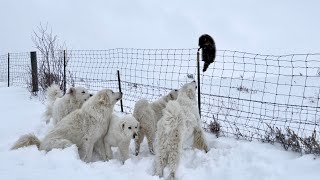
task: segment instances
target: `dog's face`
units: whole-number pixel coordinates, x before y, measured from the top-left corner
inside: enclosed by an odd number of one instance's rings
[[[136,139],[138,138],[139,122],[131,115],[127,115],[122,118],[122,120],[123,120],[121,124],[120,125],[121,130],[125,135],[127,137],[133,137],[131,138]]]
[[[168,94],[169,100],[176,100],[178,96],[178,90],[176,89],[173,90],[169,92],[171,93]]]
[[[69,94],[77,100],[77,101],[82,103],[89,99],[89,98],[93,95],[89,93],[88,90],[82,87],[72,87],[68,89],[67,93]]]
[[[98,102],[103,105],[107,106],[111,106],[113,105],[122,98],[122,93],[118,92],[113,92],[112,90],[108,89],[103,89],[105,90],[100,90],[94,97],[98,98],[99,99]]]
[[[189,97],[189,99],[194,100],[196,97],[196,92],[197,86],[195,81],[190,82],[192,83],[188,83],[182,86],[183,87],[179,90],[179,94]]]

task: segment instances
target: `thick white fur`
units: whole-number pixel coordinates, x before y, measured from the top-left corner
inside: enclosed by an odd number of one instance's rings
[[[157,123],[162,116],[162,111],[170,100],[176,100],[178,95],[178,90],[173,90],[167,95],[162,97],[156,101],[149,103],[148,100],[144,99],[139,100],[135,105],[133,115],[137,120],[140,124],[140,129],[138,135],[138,139],[135,140],[135,151],[136,155],[138,155],[140,151],[140,145],[142,142],[145,136],[146,136],[148,142],[149,150],[153,155],[154,153],[153,144],[155,137],[157,125]]]
[[[196,84],[193,80],[193,82],[185,84],[179,91],[178,97],[176,101],[170,101],[167,105],[163,112],[163,117],[159,121],[157,125],[158,130],[157,131],[156,151],[155,170],[155,175],[162,177],[165,166],[168,165],[170,172],[169,179],[175,179],[175,175],[177,167],[178,166],[184,142],[193,137],[193,147],[205,150],[207,153],[208,148],[201,125],[201,122],[199,114],[195,91],[196,89]]]
[[[18,140],[11,148],[11,150],[17,149],[23,147],[31,145],[36,145],[39,149],[40,144],[40,140],[33,134],[32,133],[24,135],[19,138],[19,142]]]
[[[129,147],[131,139],[135,139],[138,138],[139,122],[131,115],[127,115],[121,118],[117,116],[114,114],[111,119],[109,129],[106,136],[104,137],[104,141],[107,157],[108,160],[113,158],[113,154],[111,148],[112,147],[118,147],[121,157],[121,161],[123,162],[129,158]]]
[[[114,93],[112,90],[104,89],[95,94],[95,95],[86,101],[81,108],[74,111],[61,120],[44,138],[41,142],[38,140],[39,144],[40,142],[39,150],[49,151],[55,148],[65,148],[70,146],[75,143],[79,149],[79,154],[81,159],[86,162],[90,162],[92,157],[92,152],[95,143],[100,148],[102,157],[106,158],[105,154],[106,154],[103,144],[102,138],[106,135],[112,115],[114,106],[117,101],[122,98],[122,93]],[[34,143],[29,143],[26,139],[35,137],[26,135],[27,137],[23,136],[15,143],[20,146],[14,146],[15,149],[25,146],[34,145]],[[25,144],[20,142],[28,142]]]
[[[53,105],[56,99],[58,98],[62,98],[63,96],[63,92],[61,91],[59,86],[55,84],[52,84],[51,86],[47,88],[46,95],[47,101],[46,110],[43,116],[44,116],[44,120],[45,120],[47,124],[49,123],[51,118],[52,118],[52,111]]]
[[[63,118],[75,110],[81,108],[82,104],[92,96],[85,88],[81,87],[72,87],[68,89],[66,94],[63,97],[62,94],[63,94],[58,85],[53,84],[48,88],[47,93],[47,107],[45,112],[44,115],[46,123],[50,123],[50,119],[52,116],[53,124],[55,125]]]

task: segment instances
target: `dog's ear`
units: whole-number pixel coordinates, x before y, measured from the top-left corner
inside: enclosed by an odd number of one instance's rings
[[[190,87],[190,88],[187,89],[187,95],[190,99],[194,99],[195,97],[195,90]]]
[[[69,87],[67,94],[69,94],[74,95],[76,91],[77,90],[73,87],[71,87],[70,89]]]
[[[168,94],[170,95],[170,99],[173,100],[174,98],[173,94],[172,93]]]
[[[100,96],[99,103],[103,105],[107,105],[110,104],[109,101],[109,97],[107,93],[108,92],[104,92],[100,94]]]
[[[125,122],[121,122],[123,123],[120,123],[120,128],[123,132],[125,127]]]
[[[177,95],[175,95],[179,92],[178,91],[177,89],[174,90],[169,93],[169,96],[170,100],[175,100]]]

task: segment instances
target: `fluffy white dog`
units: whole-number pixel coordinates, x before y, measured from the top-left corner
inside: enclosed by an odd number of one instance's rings
[[[81,108],[82,104],[92,96],[85,88],[81,87],[72,87],[68,89],[66,94],[63,97],[63,92],[61,91],[59,86],[55,84],[52,84],[47,90],[46,94],[47,98],[47,105],[46,110],[44,114],[45,122],[49,124],[51,117],[55,126],[60,120],[73,111],[77,109]]]
[[[155,174],[161,177],[163,176],[163,171],[166,165],[168,165],[170,172],[169,179],[175,179],[175,173],[178,166],[184,143],[186,141],[193,137],[193,147],[205,150],[205,152],[208,152],[208,148],[201,125],[196,96],[196,84],[194,80],[193,82],[185,84],[180,90],[176,101],[170,101],[167,105],[163,112],[163,117],[159,121],[157,125],[157,136],[156,147]]]
[[[121,161],[124,163],[129,157],[129,147],[131,139],[135,139],[138,137],[139,123],[132,115],[127,115],[121,118],[115,115],[113,115],[110,122],[109,129],[106,136],[104,137],[104,141],[107,157],[108,160],[113,158],[113,154],[111,148],[112,147],[118,147],[121,157]]]
[[[106,155],[105,149],[103,143],[103,138],[106,134],[108,130],[114,107],[115,103],[122,98],[122,93],[116,92],[111,91],[113,90],[104,89],[95,94],[95,95],[86,101],[81,108],[74,111],[61,120],[44,138],[41,142],[38,138],[31,134],[23,136],[13,145],[11,149],[16,149],[24,146],[35,145],[39,146],[39,150],[49,151],[55,148],[65,148],[71,146],[72,144],[76,144],[79,150],[79,154],[81,159],[86,162],[90,162],[92,159],[92,154],[94,145],[98,146],[100,150],[100,155],[106,159],[105,155]]]
[[[138,139],[135,140],[135,151],[136,155],[138,155],[140,151],[140,145],[142,142],[145,136],[146,136],[148,142],[149,150],[154,155],[153,144],[155,137],[157,125],[157,123],[162,116],[162,111],[166,106],[169,101],[177,99],[178,94],[178,90],[173,90],[167,95],[162,97],[156,101],[151,103],[148,102],[148,100],[144,99],[139,100],[135,105],[133,115],[137,120],[140,124],[140,129],[138,135]]]

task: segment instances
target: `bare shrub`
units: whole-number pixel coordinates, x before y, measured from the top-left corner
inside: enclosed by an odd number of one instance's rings
[[[298,135],[292,130],[289,127],[285,130],[287,130],[287,137],[288,137],[287,141],[288,147],[290,147],[292,151],[297,152],[301,152],[300,137],[298,137]]]
[[[210,132],[216,135],[217,139],[220,135],[221,129],[221,127],[217,119],[213,116],[213,118],[214,120],[209,123],[208,127]]]
[[[266,142],[272,144],[274,144],[276,137],[276,135],[274,134],[276,134],[274,126],[272,126],[268,124],[267,125],[267,131],[266,129],[265,134],[263,138],[261,138],[262,140],[262,142]]]
[[[41,24],[37,27],[37,31],[33,31],[32,40],[35,46],[40,53],[40,57],[38,59],[38,75],[39,81],[40,91],[44,92],[50,85],[54,83],[59,85],[61,89],[63,89],[64,79],[64,65],[67,65],[68,59],[64,59],[64,51],[63,51],[66,47],[65,43],[61,44],[60,43],[57,36],[52,33],[52,30],[48,30],[48,25],[44,26]],[[66,60],[66,62],[63,61]]]
[[[288,127],[287,127],[285,131],[281,130],[281,128],[275,127],[267,124],[268,129],[265,133],[264,139],[261,141],[266,142],[273,144],[275,142],[276,142],[282,145],[282,147],[286,150],[290,150],[296,152],[308,154],[311,154],[320,155],[320,145],[317,139],[316,135],[316,131],[315,129],[311,136],[303,138],[304,137],[299,137],[293,130]]]
[[[65,51],[67,49],[65,43],[60,43],[57,36],[53,34],[51,29],[48,29],[48,25],[44,26],[40,23],[36,31],[34,31],[31,38],[35,46],[40,53],[37,54],[38,72],[38,76],[39,92],[43,95],[48,87],[53,83],[59,85],[61,90],[65,90],[64,83],[64,70],[67,65],[69,60],[68,56],[66,56]],[[72,73],[70,71],[66,71],[71,83],[74,87],[74,81]],[[31,84],[32,80],[27,80],[28,86],[29,87],[33,86]],[[31,78],[31,69],[29,73]],[[32,89],[28,88],[30,91]]]
[[[317,142],[316,131],[315,129],[314,131],[311,136],[310,136],[306,138],[301,139],[301,142],[304,146],[305,153],[309,154],[313,153],[314,154],[320,155],[320,145],[318,141]]]

